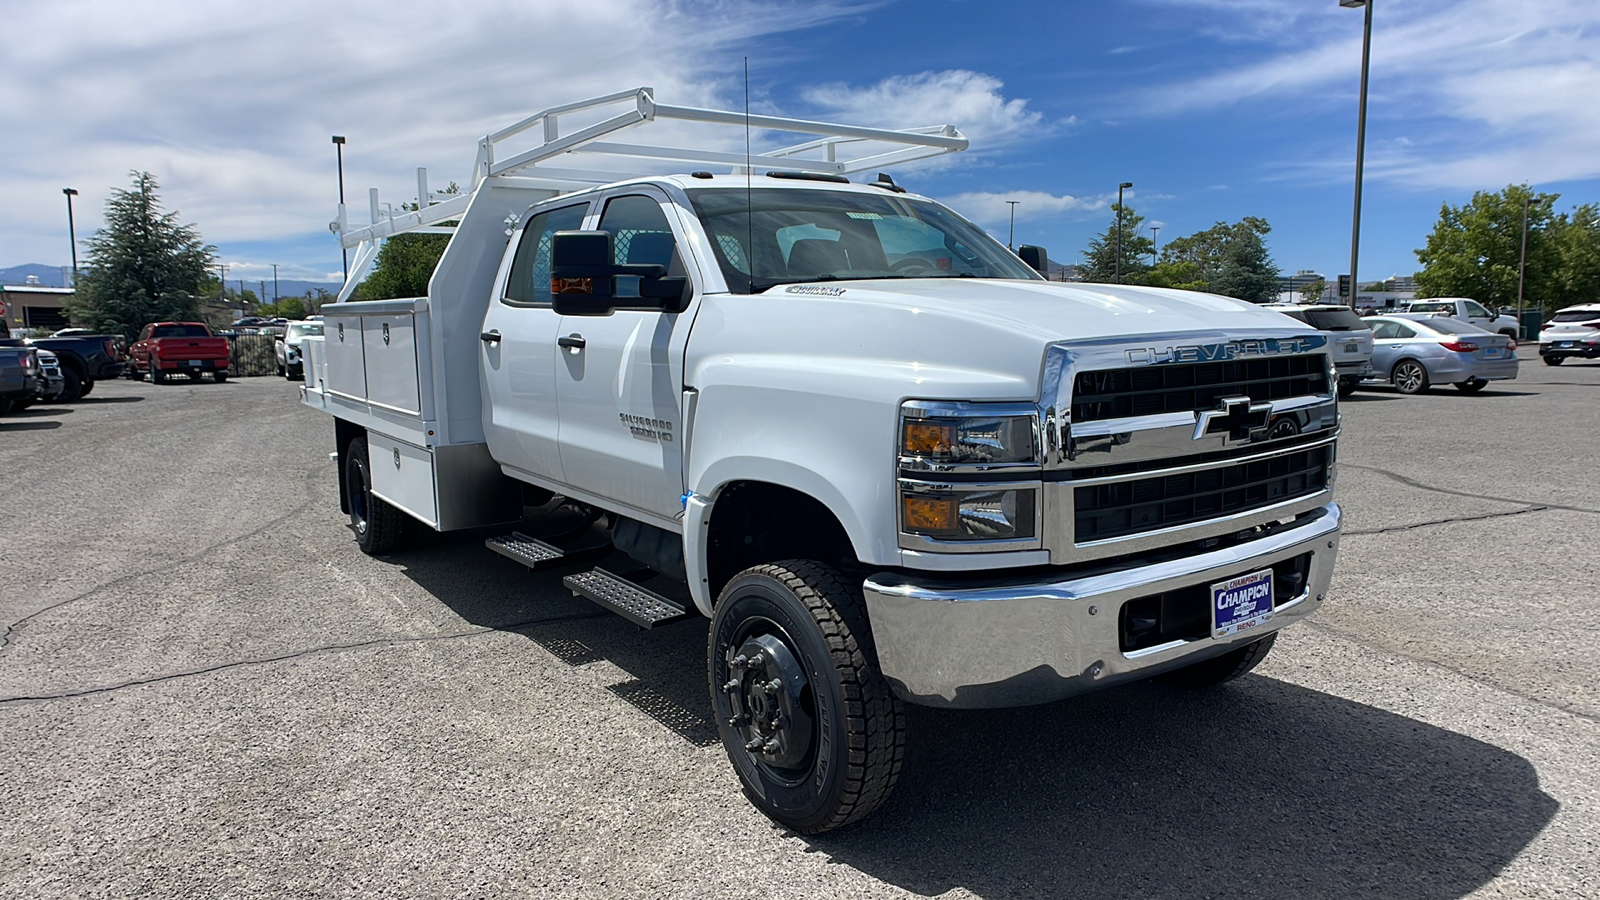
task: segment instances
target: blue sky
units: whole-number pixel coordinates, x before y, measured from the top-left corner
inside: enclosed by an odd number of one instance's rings
[[[346,134],[346,183],[353,202],[374,185],[394,203],[412,198],[417,165],[428,166],[433,185],[468,180],[476,138],[548,105],[650,84],[662,103],[737,108],[743,101],[743,58],[750,57],[752,104],[759,111],[893,128],[952,122],[973,140],[969,152],[895,172],[900,183],[948,203],[1006,240],[1008,199],[1016,200],[1016,242],[1046,245],[1054,260],[1071,263],[1108,221],[1118,182],[1134,182],[1126,201],[1159,228],[1158,242],[1252,214],[1272,223],[1269,246],[1280,269],[1347,270],[1362,14],[1330,0],[1227,0],[791,2],[584,0],[443,4],[418,0],[198,3],[191,0],[0,0],[0,15],[16,36],[0,69],[0,191],[11,207],[0,226],[0,265],[69,262],[62,186],[75,186],[79,238],[98,228],[103,201],[130,169],[149,169],[162,182],[165,203],[216,245],[233,278],[321,278],[339,273],[339,247],[326,228],[338,196],[331,133]],[[1600,2],[1581,0],[1376,0],[1360,271],[1363,281],[1416,270],[1415,254],[1444,204],[1521,181],[1563,195],[1557,210],[1600,199]]]

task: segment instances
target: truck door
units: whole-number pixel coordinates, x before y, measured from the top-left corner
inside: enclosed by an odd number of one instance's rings
[[[1494,331],[1495,318],[1485,307],[1473,300],[1466,300],[1462,302],[1468,321],[1472,324],[1489,331]]]
[[[556,343],[560,318],[551,307],[551,238],[555,231],[581,229],[588,206],[586,201],[532,215],[521,232],[509,269],[498,282],[497,295],[485,316],[480,347],[483,378],[483,422],[490,453],[513,478],[520,472],[555,482],[564,480],[558,446],[556,359],[560,351]]]
[[[641,310],[616,310],[606,316],[563,316],[560,323],[561,362],[556,365],[560,419],[561,462],[565,481],[573,487],[664,519],[675,519],[682,513],[682,360],[692,314]],[[631,187],[606,198],[597,228],[613,234],[614,262],[666,264],[671,275],[686,275],[676,210],[659,191]]]

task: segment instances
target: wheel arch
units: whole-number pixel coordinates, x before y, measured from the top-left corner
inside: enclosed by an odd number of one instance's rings
[[[809,559],[838,567],[850,567],[869,557],[862,552],[865,530],[852,508],[813,472],[811,478],[774,478],[770,471],[763,477],[728,477],[704,493],[696,492],[688,499],[684,534],[691,589],[698,607],[709,617],[719,592],[733,576],[751,566],[788,559]]]

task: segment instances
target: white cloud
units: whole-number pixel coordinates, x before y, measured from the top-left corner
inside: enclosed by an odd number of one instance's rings
[[[857,12],[866,5],[842,0],[796,3],[779,0],[540,0],[536,3],[442,4],[425,0],[277,0],[267,3],[157,3],[150,0],[58,0],[7,6],[7,63],[0,71],[0,130],[7,148],[0,162],[0,192],[11,204],[0,226],[0,245],[12,262],[67,259],[62,186],[80,189],[75,209],[80,239],[93,231],[110,188],[127,186],[129,169],[150,170],[161,181],[163,202],[213,242],[269,241],[318,233],[333,216],[337,193],[333,133],[345,134],[346,183],[352,209],[365,211],[365,187],[377,183],[389,203],[412,199],[416,166],[428,166],[433,186],[468,181],[477,137],[548,105],[640,85],[654,86],[661,102],[692,106],[727,105],[743,92],[728,62],[764,39]]]
[[[1008,201],[1017,201],[1015,212],[1017,221],[1035,221],[1055,218],[1076,211],[1088,211],[1108,208],[1115,196],[1084,198],[1025,190],[1012,192],[969,192],[938,199],[975,222],[993,228],[1005,228],[1010,221],[1011,211]]]
[[[852,124],[887,127],[901,127],[957,123],[977,151],[997,148],[1023,139],[1040,137],[1047,126],[1041,113],[1028,109],[1028,100],[1005,98],[1002,81],[991,76],[964,70],[946,70],[891,77],[864,88],[838,83],[810,87],[802,93],[803,100],[831,119]]]
[[[1544,0],[1538,3],[1507,3],[1502,0],[1434,0],[1430,2],[1382,3],[1375,9],[1371,62],[1367,174],[1417,188],[1496,188],[1512,182],[1543,182],[1600,177],[1600,104],[1600,43],[1593,38],[1600,25],[1600,5],[1588,0]],[[1146,91],[1139,102],[1144,110],[1158,116],[1207,111],[1231,104],[1302,103],[1309,112],[1349,104],[1358,84],[1361,36],[1360,13],[1328,5],[1302,14],[1287,25],[1317,36],[1276,52],[1262,61]],[[1196,7],[1214,12],[1218,23],[1250,31],[1269,10],[1264,0],[1151,0],[1167,5]],[[1348,157],[1327,168],[1348,178]],[[1323,161],[1312,161],[1304,169],[1319,170]]]

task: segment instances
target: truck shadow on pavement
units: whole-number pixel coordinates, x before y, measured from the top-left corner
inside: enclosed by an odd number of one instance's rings
[[[866,873],[926,897],[962,887],[982,897],[1291,897],[1456,898],[1479,888],[1517,855],[1553,817],[1559,804],[1541,791],[1533,765],[1506,750],[1398,715],[1270,678],[1248,676],[1217,691],[1197,695],[1148,683],[1037,708],[981,711],[909,710],[912,742],[897,793],[880,813],[853,829],[809,839],[817,850]]]
[[[837,862],[919,895],[936,896],[960,887],[983,898],[1086,897],[1290,897],[1457,898],[1485,884],[1542,830],[1558,809],[1528,761],[1497,747],[1393,713],[1254,674],[1207,694],[1143,684],[1034,708],[962,711],[907,707],[909,747],[897,792],[874,817],[838,832],[798,839]],[[470,623],[525,635],[568,665],[582,667],[604,660],[626,673],[609,691],[697,748],[717,746],[704,675],[706,621],[698,618],[646,632],[571,595],[561,584],[562,571],[530,572],[483,549],[484,532],[431,538],[427,549],[393,556],[411,578]]]

